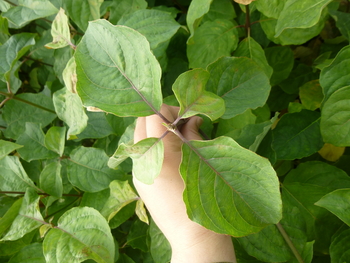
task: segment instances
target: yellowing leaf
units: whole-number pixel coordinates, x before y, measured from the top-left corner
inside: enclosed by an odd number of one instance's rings
[[[235,2],[241,4],[246,5],[248,5],[252,2],[256,0],[234,0]]]
[[[328,143],[325,143],[325,144],[322,149],[318,152],[323,158],[329,161],[335,162],[336,161],[344,154],[345,148],[346,147],[338,147]]]

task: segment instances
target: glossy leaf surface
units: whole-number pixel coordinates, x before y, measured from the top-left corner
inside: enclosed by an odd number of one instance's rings
[[[191,141],[191,147],[185,144],[183,147],[183,159],[180,167],[180,171],[185,183],[184,199],[189,217],[196,222],[216,232],[228,234],[234,236],[242,236],[257,232],[269,224],[276,223],[281,219],[281,203],[277,177],[275,173],[267,160],[241,147],[229,137],[220,137],[211,141]],[[248,156],[250,161],[245,161]]]
[[[84,37],[78,46],[75,56],[78,80],[77,85],[77,90],[85,106],[93,106],[120,116],[146,116],[154,113],[154,110],[159,110],[162,102],[160,87],[160,77],[161,71],[158,63],[149,49],[149,45],[144,36],[134,30],[124,26],[114,26],[108,22],[103,20],[99,20],[91,23]]]

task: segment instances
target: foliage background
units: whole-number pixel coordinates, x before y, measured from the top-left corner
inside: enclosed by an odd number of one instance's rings
[[[349,42],[350,2],[345,0],[263,0],[236,2],[229,0],[105,0],[0,0],[0,137],[0,262],[168,262],[171,254],[169,245],[155,224],[147,216],[142,203],[134,191],[131,180],[132,162],[127,154],[122,163],[114,153],[119,146],[131,140],[135,117],[154,113],[141,103],[134,115],[122,107],[110,106],[120,98],[135,100],[130,90],[121,97],[101,90],[90,91],[89,81],[82,74],[88,70],[87,76],[96,78],[97,86],[126,81],[105,75],[103,64],[108,61],[94,41],[101,41],[103,47],[119,52],[111,24],[127,26],[137,31],[124,30],[130,35],[128,40],[141,43],[137,48],[123,46],[126,58],[134,61],[130,76],[137,70],[147,78],[145,63],[159,70],[161,91],[152,102],[156,109],[162,102],[173,105],[184,103],[182,83],[194,88],[193,79],[199,79],[198,86],[206,89],[204,105],[196,105],[188,115],[200,113],[206,115],[203,130],[210,139],[226,136],[233,139],[245,148],[268,159],[278,176],[283,206],[281,222],[275,222],[277,215],[255,231],[242,227],[247,233],[233,236],[238,262],[348,262],[350,257],[350,177],[350,152],[350,53]],[[243,188],[251,191],[254,198],[264,200],[262,191],[248,183]],[[216,108],[205,106],[209,99],[217,101]],[[149,63],[150,50],[157,59]],[[105,30],[107,38],[95,38]],[[280,202],[278,197],[267,201],[274,204]],[[245,161],[250,162],[253,155],[247,154]],[[234,151],[248,152],[237,146]],[[219,139],[230,145],[231,139]],[[255,213],[264,210],[257,205]],[[263,180],[265,176],[258,174],[258,179]]]

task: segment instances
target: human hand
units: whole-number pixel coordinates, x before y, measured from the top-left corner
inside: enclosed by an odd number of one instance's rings
[[[170,243],[172,248],[172,262],[191,262],[193,263],[226,261],[235,262],[233,247],[230,236],[221,235],[213,232],[199,225],[188,218],[185,205],[182,198],[182,194],[184,189],[184,183],[179,173],[179,167],[181,160],[181,146],[183,142],[178,136],[170,132],[163,138],[164,148],[164,159],[161,172],[152,185],[146,185],[134,178],[134,184],[139,194],[146,205],[153,219]],[[165,122],[157,115],[151,116],[138,118],[134,135],[134,141],[135,143],[143,139],[151,137],[160,138],[168,129],[161,123]],[[194,116],[181,126],[180,131],[187,140],[200,140],[201,137],[198,132],[199,127],[203,121],[200,117]],[[178,116],[179,108],[166,105],[162,105],[160,113],[172,123]]]

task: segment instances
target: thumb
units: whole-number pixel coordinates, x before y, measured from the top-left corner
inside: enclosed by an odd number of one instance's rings
[[[203,119],[197,116],[194,116],[190,118],[188,122],[185,123],[181,129],[181,131],[184,137],[189,140],[202,140],[202,139],[198,131],[203,122]]]

